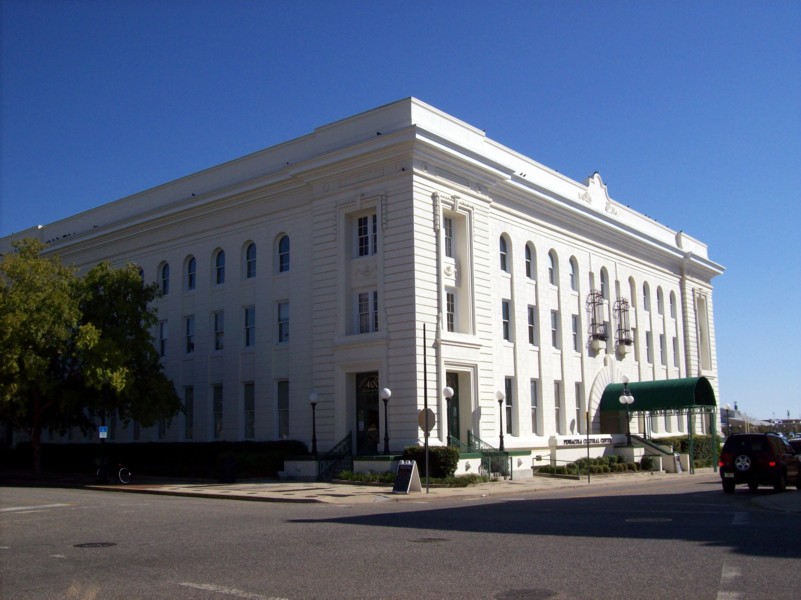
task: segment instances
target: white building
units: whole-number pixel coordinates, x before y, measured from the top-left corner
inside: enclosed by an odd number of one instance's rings
[[[165,295],[156,303],[160,322],[154,336],[166,369],[188,410],[161,428],[118,430],[117,440],[270,440],[286,438],[312,442],[311,393],[316,394],[316,438],[321,453],[350,435],[357,454],[381,453],[386,436],[393,453],[424,440],[417,413],[427,403],[437,418],[429,443],[445,444],[448,432],[443,387],[453,387],[449,433],[463,442],[475,436],[497,447],[502,429],[506,450],[549,448],[585,434],[585,410],[590,412],[592,434],[601,433],[599,402],[606,386],[628,377],[633,383],[704,376],[718,392],[711,280],[724,270],[708,258],[706,246],[611,199],[598,173],[578,183],[486,137],[484,132],[411,97],[319,128],[310,134],[74,216],[0,239],[0,251],[8,250],[11,239],[35,235],[65,262],[85,269],[102,260],[138,263],[147,281],[159,282]],[[686,420],[669,414],[632,422],[632,428],[655,436],[687,433]],[[378,397],[383,387],[392,390],[386,405]]]

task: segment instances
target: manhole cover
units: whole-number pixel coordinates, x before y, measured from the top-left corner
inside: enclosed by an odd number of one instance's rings
[[[93,542],[91,543],[74,544],[74,547],[79,548],[100,548],[111,547],[116,545],[116,543],[108,542]]]
[[[436,543],[449,541],[447,539],[443,538],[427,537],[423,537],[425,538],[420,538],[412,540],[412,542],[417,543]]]

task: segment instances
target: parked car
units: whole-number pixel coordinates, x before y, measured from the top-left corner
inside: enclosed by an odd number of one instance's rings
[[[772,485],[776,491],[784,491],[788,484],[794,485],[801,491],[801,461],[792,446],[781,436],[771,433],[732,434],[724,444],[720,457],[719,470],[724,492],[733,493],[737,484],[747,484],[750,490],[755,490],[761,485]]]
[[[800,460],[801,460],[801,438],[796,438],[788,440],[788,442],[793,449]]]

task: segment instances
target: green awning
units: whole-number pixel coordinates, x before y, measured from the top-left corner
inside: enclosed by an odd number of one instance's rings
[[[630,406],[631,412],[680,411],[704,407],[713,408],[717,405],[713,389],[707,378],[703,377],[637,382],[629,382],[628,387],[635,400]],[[624,388],[623,383],[607,384],[600,402],[600,411],[620,411],[625,409],[619,400]]]

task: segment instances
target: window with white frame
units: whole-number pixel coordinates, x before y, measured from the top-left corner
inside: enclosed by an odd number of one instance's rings
[[[160,290],[163,295],[168,295],[170,287],[170,268],[168,263],[164,263],[160,269]]]
[[[280,238],[278,245],[278,272],[282,273],[290,271],[290,240],[289,236],[285,235]]]
[[[578,291],[578,268],[577,263],[575,258],[571,258],[569,262],[569,275],[570,287],[572,291]]]
[[[256,278],[257,254],[257,248],[255,243],[252,242],[247,245],[245,252],[245,279]]]
[[[548,254],[548,275],[550,284],[556,286],[558,285],[558,264],[556,256],[555,251],[551,250]]]
[[[357,218],[356,229],[356,256],[360,257],[373,255],[377,253],[377,215],[373,212],[372,214],[361,216]]]
[[[251,347],[255,345],[256,319],[255,306],[251,305],[244,308],[244,343],[245,347]]]
[[[551,331],[552,347],[556,349],[561,349],[560,334],[560,316],[558,310],[551,310]]]
[[[608,302],[609,300],[609,277],[606,268],[602,268],[600,274],[600,292],[603,299]]]
[[[289,302],[279,302],[277,305],[277,343],[286,343],[289,339]]]
[[[454,225],[452,217],[443,217],[443,224],[444,240],[445,250],[445,257],[454,258]]]
[[[571,317],[572,339],[573,345],[573,349],[576,353],[581,351],[581,342],[579,328],[580,327],[579,316],[574,313]]]
[[[660,351],[660,362],[662,366],[667,366],[667,352],[666,337],[663,333],[659,335]]]
[[[213,346],[215,351],[224,350],[224,311],[214,311],[212,317],[212,321],[214,337]]]
[[[188,291],[195,290],[196,286],[196,280],[197,264],[196,260],[194,256],[190,256],[186,262],[185,286]]]
[[[530,305],[527,307],[528,327],[528,340],[530,345],[534,346],[538,346],[537,335],[537,317],[536,306]]]
[[[557,433],[563,436],[564,432],[564,425],[562,421],[562,404],[561,381],[554,381],[553,389],[554,391],[554,410]]]
[[[219,249],[214,256],[214,279],[215,285],[220,285],[224,284],[225,280],[225,253],[223,250]]]
[[[504,236],[500,236],[499,241],[499,262],[500,270],[504,272],[509,272],[508,256],[508,250],[507,241]]]
[[[531,280],[536,281],[536,265],[535,261],[536,253],[531,244],[530,243],[525,246],[525,269],[526,277]]]
[[[679,367],[679,349],[678,338],[674,336],[672,339],[673,353],[673,367]]]
[[[657,291],[657,311],[659,315],[664,315],[664,296],[662,288],[658,286]]]
[[[357,333],[361,334],[375,332],[379,330],[378,315],[378,294],[376,290],[369,290],[356,293],[356,313]]]
[[[540,434],[539,419],[539,381],[536,379],[530,379],[530,396],[531,418],[531,424],[532,432],[535,436]]]
[[[575,411],[576,429],[578,433],[586,433],[586,421],[582,413],[583,399],[583,385],[579,382],[575,382]]]
[[[455,332],[456,314],[456,293],[448,291],[450,292],[446,292],[446,327],[448,332]]]
[[[511,315],[510,300],[502,300],[502,331],[503,339],[507,341],[511,341]]]
[[[645,335],[646,347],[646,359],[649,364],[653,364],[653,340],[651,331],[646,331]]]
[[[643,307],[642,307],[644,311],[650,311],[650,290],[648,284],[644,282],[643,287]]]
[[[184,318],[185,338],[185,352],[189,354],[194,352],[195,322],[194,315],[189,315]]]
[[[167,320],[163,320],[159,322],[158,330],[159,332],[159,357],[166,357],[167,342],[168,336],[168,324]]]
[[[505,379],[505,416],[506,424],[505,422],[506,433],[512,435],[514,430],[513,423],[513,393],[514,391],[513,378],[507,377]]]
[[[677,315],[676,306],[676,297],[674,293],[675,292],[671,292],[669,298],[669,303],[670,317],[675,319]]]

